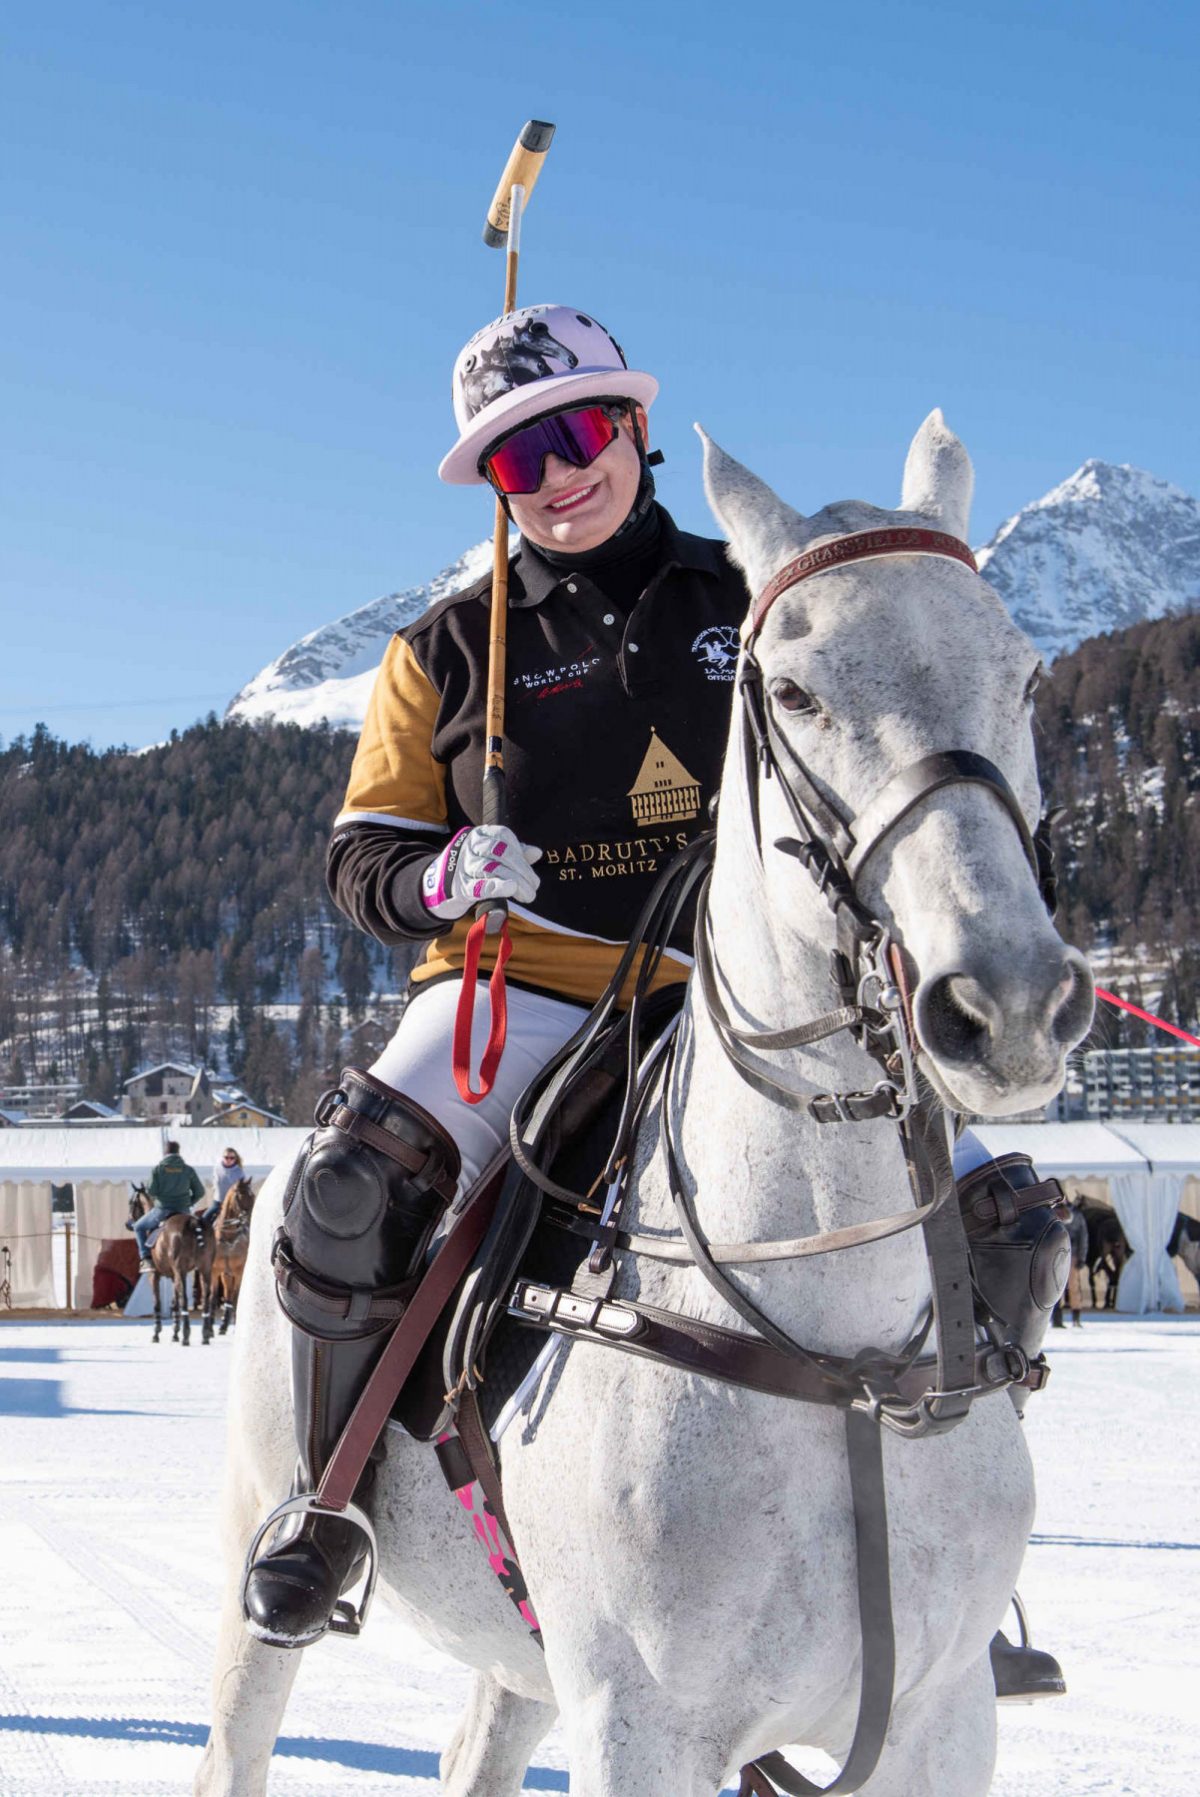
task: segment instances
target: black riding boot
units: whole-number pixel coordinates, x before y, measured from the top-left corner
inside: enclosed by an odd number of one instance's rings
[[[1071,1264],[1063,1191],[1056,1180],[1040,1181],[1029,1157],[1015,1152],[980,1166],[958,1181],[958,1193],[983,1320],[1021,1349],[1032,1363],[1038,1355],[1053,1311],[1060,1300]],[[1066,1692],[1062,1669],[1052,1655],[1030,1645],[1023,1609],[1016,1599],[1022,1641],[1014,1644],[999,1630],[991,1643],[990,1658],[998,1701],[1025,1702]],[[1029,1389],[1013,1386],[1009,1391],[1020,1415],[1028,1399]]]
[[[303,1150],[290,1181],[273,1255],[280,1303],[293,1325],[293,1395],[299,1461],[292,1495],[314,1493],[349,1416],[394,1327],[419,1283],[430,1238],[456,1189],[460,1166],[457,1148],[435,1119],[412,1101],[368,1074],[348,1068],[337,1091],[323,1098],[317,1110],[318,1129]],[[242,1602],[249,1632],[274,1646],[303,1647],[328,1630],[358,1632],[352,1606],[338,1604],[342,1592],[358,1575],[369,1543],[355,1522],[310,1511],[284,1518],[272,1545],[259,1555],[247,1573]],[[368,1509],[382,1447],[378,1443],[355,1492],[355,1505]]]

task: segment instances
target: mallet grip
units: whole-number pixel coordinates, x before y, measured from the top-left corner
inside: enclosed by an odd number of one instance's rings
[[[485,242],[491,247],[503,247],[507,241],[512,187],[517,184],[523,186],[526,205],[536,182],[555,131],[555,125],[544,121],[531,120],[523,127],[513,148],[489,208],[483,234]]]

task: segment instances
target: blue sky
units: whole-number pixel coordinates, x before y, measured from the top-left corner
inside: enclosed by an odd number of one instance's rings
[[[664,386],[652,422],[668,458],[659,492],[684,526],[707,531],[693,418],[804,510],[845,495],[894,504],[907,440],[931,405],[941,404],[976,460],[975,541],[1093,455],[1137,464],[1197,492],[1197,47],[1194,9],[1156,4],[755,4],[619,0],[604,6],[208,1],[203,8],[65,0],[8,11],[0,79],[0,214],[6,275],[0,286],[0,739],[43,722],[68,739],[145,744],[215,708],[293,639],[381,593],[425,580],[490,530],[488,498],[438,484],[435,466],[453,437],[448,374],[460,342],[501,307],[503,258],[481,245],[482,216],[511,141],[525,117],[552,118],[560,129],[527,220],[520,295],[590,310]]]

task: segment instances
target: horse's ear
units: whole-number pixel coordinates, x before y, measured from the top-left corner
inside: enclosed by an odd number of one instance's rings
[[[947,533],[967,541],[973,486],[973,470],[970,458],[962,443],[946,424],[940,408],[934,408],[912,439],[905,466],[900,509],[933,519]]]
[[[813,532],[805,516],[784,503],[769,486],[721,449],[698,424],[694,426],[704,446],[704,483],[710,507],[728,539],[732,556],[745,574],[752,594],[758,592],[788,557],[799,552]]]

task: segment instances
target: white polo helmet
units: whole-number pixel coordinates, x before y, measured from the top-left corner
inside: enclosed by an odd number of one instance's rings
[[[606,330],[588,315],[560,305],[522,307],[480,329],[459,354],[453,373],[453,403],[460,437],[440,465],[439,477],[449,484],[486,484],[478,464],[489,447],[509,431],[547,412],[601,398],[624,396],[648,409],[658,392],[658,382],[651,375],[628,368],[621,348]]]

